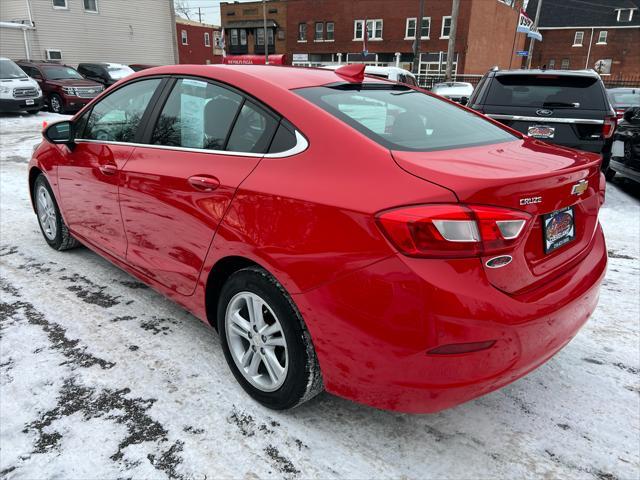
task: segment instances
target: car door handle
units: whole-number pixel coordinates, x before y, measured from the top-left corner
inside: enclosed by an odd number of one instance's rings
[[[194,189],[205,192],[209,192],[214,190],[219,187],[220,181],[216,178],[212,176],[204,175],[196,175],[188,178],[188,182]]]
[[[105,175],[110,175],[108,176],[114,175],[117,173],[118,169],[117,170],[117,165],[113,164],[105,164],[99,166],[100,171]]]

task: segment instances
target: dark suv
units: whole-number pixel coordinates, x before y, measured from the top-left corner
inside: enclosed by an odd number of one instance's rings
[[[80,63],[78,66],[78,71],[87,78],[103,84],[105,87],[109,87],[121,79],[135,72],[133,69],[126,65],[111,63]]]
[[[612,138],[616,125],[616,115],[609,102],[605,88],[598,74],[592,70],[579,71],[557,70],[512,70],[502,71],[495,69],[485,74],[474,91],[469,101],[468,106],[524,134],[544,141],[591,152],[601,153],[603,157],[602,168],[605,173],[608,169],[611,155]]]
[[[16,62],[24,72],[38,82],[42,90],[45,101],[52,112],[59,113],[75,112],[79,110],[100,93],[105,88],[98,83],[86,79],[76,70],[68,66],[59,63],[26,61],[22,60]]]

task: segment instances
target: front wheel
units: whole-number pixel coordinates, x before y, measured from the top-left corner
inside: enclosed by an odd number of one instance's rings
[[[78,241],[72,237],[62,217],[49,183],[44,175],[40,174],[35,180],[33,190],[33,197],[40,228],[47,243],[53,248],[60,251],[70,249],[79,245]]]
[[[310,336],[295,305],[280,283],[265,270],[253,267],[241,270],[232,275],[222,288],[217,311],[219,333],[226,360],[236,379],[248,394],[266,407],[278,410],[292,408],[312,398],[323,390],[320,370]]]
[[[49,99],[49,103],[50,109],[53,113],[62,114],[64,114],[64,105],[62,100],[60,96],[56,94],[52,94]]]

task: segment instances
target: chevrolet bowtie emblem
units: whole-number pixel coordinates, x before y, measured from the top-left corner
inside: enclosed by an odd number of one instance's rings
[[[576,195],[579,196],[583,194],[588,188],[588,181],[586,180],[580,180],[580,181],[572,186],[572,190],[571,191],[572,195]]]

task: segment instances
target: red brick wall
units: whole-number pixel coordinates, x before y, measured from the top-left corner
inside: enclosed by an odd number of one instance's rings
[[[196,25],[177,22],[176,27],[179,57],[179,64],[194,64],[221,63],[222,60],[220,55],[214,55],[214,28],[206,26]],[[187,30],[188,45],[183,45],[181,34],[182,30]],[[210,47],[205,46],[204,32],[209,32],[210,38]]]
[[[575,69],[594,68],[595,62],[601,59],[612,59],[611,74],[615,76],[622,75],[640,75],[640,28],[611,28],[603,27],[594,29],[591,39],[591,28],[570,28],[559,30],[541,30],[543,41],[534,43],[534,54],[532,60],[532,67],[548,66],[551,59],[555,59],[555,68],[560,68],[562,59],[569,59],[569,69]],[[584,31],[583,47],[572,47],[576,31]],[[608,30],[606,45],[597,45],[598,35],[601,30]],[[591,50],[587,65],[587,57],[591,41]]]

